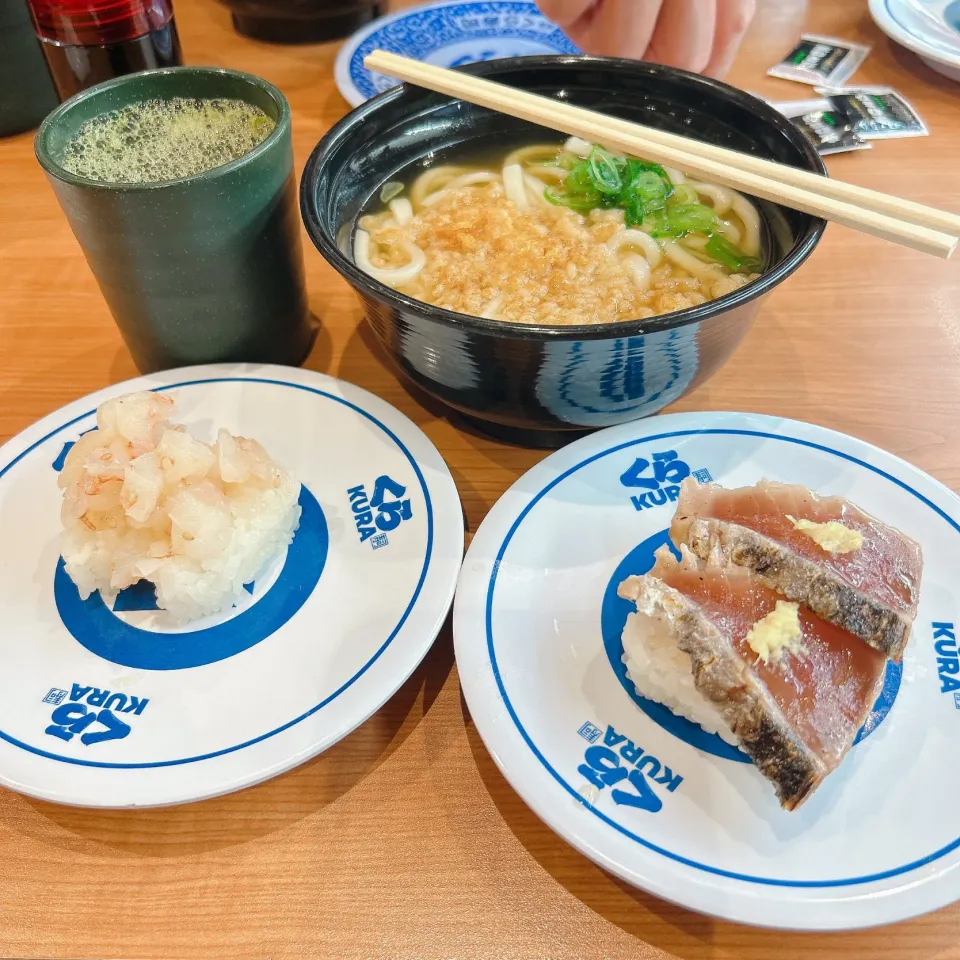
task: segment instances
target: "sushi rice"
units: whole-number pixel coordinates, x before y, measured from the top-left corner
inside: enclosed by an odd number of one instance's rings
[[[738,747],[739,740],[718,711],[695,687],[690,656],[678,648],[675,634],[669,622],[669,614],[661,612],[651,605],[649,613],[641,610],[628,616],[622,635],[624,653],[622,657],[628,677],[641,697],[663,704],[674,713],[700,725],[707,733],[715,733],[728,743]]]

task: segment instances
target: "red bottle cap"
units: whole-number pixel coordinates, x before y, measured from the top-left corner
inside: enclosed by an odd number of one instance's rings
[[[28,0],[37,32],[43,38],[67,45],[108,45],[137,38],[165,26],[173,16],[171,0]]]

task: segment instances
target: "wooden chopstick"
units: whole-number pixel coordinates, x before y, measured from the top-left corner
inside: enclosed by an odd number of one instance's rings
[[[768,160],[650,128],[460,72],[437,67],[377,49],[363,60],[368,69],[630,154],[672,166],[723,185],[943,258],[950,257],[960,241],[960,216]]]

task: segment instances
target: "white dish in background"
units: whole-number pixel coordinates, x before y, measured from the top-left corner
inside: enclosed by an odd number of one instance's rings
[[[735,412],[665,415],[601,431],[553,454],[516,481],[479,527],[465,559],[453,610],[458,672],[474,723],[499,768],[532,809],[561,836],[613,874],[658,896],[703,913],[755,925],[804,930],[846,929],[890,923],[946,905],[960,897],[960,827],[956,815],[960,770],[953,759],[960,730],[960,699],[940,677],[954,677],[956,645],[933,624],[960,624],[956,572],[960,567],[960,498],[911,465],[862,441],[809,424]],[[653,550],[666,538],[680,479],[690,474],[733,487],[771,478],[846,497],[921,542],[925,561],[919,614],[902,667],[888,665],[885,687],[863,734],[840,767],[798,811],[782,811],[771,785],[737,750],[635,694],[620,660],[620,634],[631,605],[615,596],[618,582],[653,565]],[[607,787],[591,784],[598,766],[620,765],[630,777]],[[939,663],[934,639],[944,641],[950,664]]]
[[[312,757],[352,731],[378,709],[411,674],[431,645],[449,610],[462,556],[464,526],[457,490],[444,461],[424,434],[398,410],[362,389],[316,373],[287,367],[215,365],[164,372],[119,384],[62,408],[0,447],[0,785],[50,801],[93,807],[156,806],[196,800],[233,791],[277,775]],[[288,550],[252,588],[249,601],[225,615],[173,628],[143,591],[125,590],[111,609],[96,594],[83,602],[59,563],[60,503],[57,475],[67,445],[95,425],[94,409],[103,401],[132,391],[161,389],[177,401],[173,419],[210,443],[219,427],[256,439],[303,483],[301,525]],[[388,501],[410,502],[408,507],[367,511],[379,479]]]
[[[381,49],[444,67],[453,67],[471,62],[509,57],[580,52],[560,29],[541,15],[532,0],[446,0],[402,10],[374,21],[347,40],[339,52],[335,64],[335,81],[341,93],[353,108],[371,97],[399,83],[396,79],[369,72],[363,65],[363,58],[375,49]]]
[[[933,70],[951,79],[960,81],[960,0],[869,0],[869,9],[874,20],[887,36],[919,55]]]

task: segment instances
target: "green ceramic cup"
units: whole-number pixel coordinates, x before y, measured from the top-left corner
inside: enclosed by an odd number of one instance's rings
[[[138,368],[143,372],[193,364],[229,361],[300,364],[308,353],[314,333],[307,305],[294,174],[289,104],[279,90],[260,78],[227,69],[177,67],[123,76],[88,89],[67,100],[45,120],[36,136],[35,151],[77,238]],[[262,108],[277,124],[267,140],[238,160],[191,177],[151,184],[108,184],[73,175],[60,166],[57,158],[85,120],[125,105],[151,98],[236,98]]]

